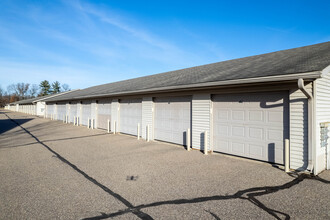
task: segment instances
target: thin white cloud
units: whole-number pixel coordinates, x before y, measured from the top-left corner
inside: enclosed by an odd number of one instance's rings
[[[91,3],[76,1],[63,1],[63,8],[53,8],[46,10],[40,7],[29,6],[26,13],[18,12],[22,18],[31,21],[19,25],[28,30],[30,35],[42,40],[43,44],[27,39],[22,35],[17,34],[18,26],[8,29],[0,37],[0,44],[9,44],[5,47],[11,50],[12,54],[18,54],[14,58],[0,52],[0,81],[14,81],[18,78],[27,82],[38,83],[42,80],[47,79],[51,81],[57,80],[61,82],[70,84],[72,88],[80,88],[139,76],[192,66],[198,64],[203,64],[206,59],[201,58],[199,53],[190,52],[178,46],[173,42],[164,39],[137,22],[133,25],[127,21],[131,19],[136,21],[136,18],[124,18],[122,14],[107,8],[103,8]],[[216,44],[202,45],[212,53],[216,53],[218,49]],[[61,17],[63,12],[66,17]],[[6,27],[11,25],[7,22]]]
[[[114,26],[124,31],[149,44],[152,46],[158,47],[164,50],[179,50],[176,46],[149,33],[147,33],[151,31],[148,31],[142,28],[134,28],[126,23],[120,19],[121,16],[113,11],[109,11],[101,10],[88,3],[83,3],[83,4],[79,1],[72,1],[71,0],[70,5],[84,14],[88,14],[93,15],[97,17],[102,21],[109,24]]]

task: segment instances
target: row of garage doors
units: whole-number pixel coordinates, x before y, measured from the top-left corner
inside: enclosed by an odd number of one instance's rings
[[[213,151],[236,155],[255,159],[283,164],[283,153],[284,139],[288,137],[288,132],[289,128],[288,123],[288,94],[285,92],[273,92],[271,93],[235,94],[217,95],[212,96],[213,110],[212,125],[213,129],[212,134],[212,141]],[[154,98],[154,112],[153,117],[154,139],[178,144],[185,145],[187,128],[191,129],[192,115],[192,100],[191,96],[185,96],[183,97],[166,97]],[[126,134],[137,135],[137,126],[142,124],[142,99],[131,99],[127,100],[120,100],[120,110],[118,127],[118,131]],[[104,101],[99,101],[97,105],[97,127],[107,129],[107,121],[111,119],[111,103],[109,99]],[[90,117],[94,108],[90,102],[82,103],[82,124],[86,125],[88,116]],[[71,105],[70,112],[73,112],[70,118],[79,111],[75,105]],[[61,107],[64,113],[65,107]]]

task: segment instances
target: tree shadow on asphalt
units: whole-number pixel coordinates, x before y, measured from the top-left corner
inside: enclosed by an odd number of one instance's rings
[[[4,133],[15,128],[16,126],[17,128],[17,125],[12,123],[11,122],[9,119],[0,119],[0,134]],[[29,118],[25,119],[17,119],[17,121],[19,124],[23,124],[31,120],[32,120],[32,118]]]
[[[15,120],[11,119],[7,114],[5,114],[10,120],[22,129],[32,137],[40,144],[43,146],[52,153],[60,160],[82,175],[88,180],[112,196],[127,207],[127,208],[131,210],[131,213],[135,214],[139,218],[148,220],[149,219],[153,219],[152,217],[138,209],[133,209],[134,206],[127,200],[120,195],[111,190],[107,187],[96,180],[80,169],[78,167],[67,160],[51,148],[45,144],[30,132],[22,126]]]
[[[51,142],[62,141],[69,140],[80,139],[87,138],[91,137],[100,136],[108,135],[108,133],[103,133],[105,134],[100,134],[90,135],[80,136],[68,138],[52,139],[46,140],[41,141],[43,142]],[[1,148],[12,148],[21,147],[37,144],[41,142],[35,141],[37,142],[33,142],[19,145],[8,146],[0,147]]]
[[[292,173],[290,174],[294,179],[284,184],[276,186],[255,187],[239,191],[231,195],[219,195],[204,197],[200,197],[189,199],[180,199],[160,201],[147,204],[144,204],[135,206],[127,200],[90,176],[73,164],[42,142],[30,132],[13,119],[6,115],[10,120],[22,128],[26,132],[32,136],[38,143],[42,145],[52,153],[60,160],[82,175],[88,180],[100,188],[126,206],[128,208],[112,213],[102,213],[98,216],[90,217],[83,219],[102,219],[109,218],[131,213],[142,219],[154,219],[149,215],[141,211],[142,209],[156,207],[164,205],[174,205],[191,204],[212,201],[217,201],[239,199],[249,202],[268,213],[270,215],[277,219],[290,219],[290,215],[286,213],[268,207],[255,197],[257,197],[275,193],[282,190],[288,189],[301,183],[303,180],[308,179],[319,181],[326,184],[330,184],[330,181],[323,179],[319,177],[304,173]],[[216,219],[221,219],[216,215],[210,211],[204,210],[212,215]]]
[[[146,208],[150,208],[165,205],[175,205],[190,204],[206,202],[211,201],[216,201],[236,199],[241,199],[250,202],[266,212],[277,219],[290,219],[290,216],[286,213],[275,210],[268,207],[258,200],[256,197],[274,193],[279,192],[277,191],[288,189],[302,182],[303,180],[308,179],[319,181],[326,184],[330,184],[330,181],[325,180],[317,176],[311,176],[313,175],[303,173],[303,174],[294,173],[290,176],[296,177],[293,180],[282,185],[277,186],[255,187],[239,191],[231,195],[220,195],[205,197],[199,197],[191,199],[181,199],[161,201],[148,204],[139,205],[132,207],[139,210]],[[119,210],[118,212],[106,214],[102,212],[102,215],[93,217],[85,218],[86,219],[101,219],[114,217],[125,214],[131,212],[132,208],[125,210]],[[209,213],[216,219],[221,219],[210,211],[204,210]]]

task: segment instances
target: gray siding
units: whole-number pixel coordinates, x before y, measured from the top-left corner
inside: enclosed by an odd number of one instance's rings
[[[142,129],[141,127],[142,133],[142,137],[143,139],[147,139],[147,132],[146,128],[148,124],[149,126],[149,139],[152,140],[153,140],[153,102],[152,97],[143,97],[142,102]]]
[[[211,105],[211,95],[209,94],[194,94],[192,100],[192,147],[196,149],[200,149],[203,150],[204,148],[204,132],[207,131],[208,133],[208,141],[209,145],[208,149],[210,149],[210,125],[211,121],[210,117]]]
[[[328,139],[328,151],[326,155],[326,150],[326,146],[321,146],[320,138],[321,139],[320,123],[325,122],[330,122],[330,87],[329,89],[330,83],[330,74],[328,74],[321,78],[316,80],[315,84],[315,90],[316,98],[315,96],[316,111],[315,116],[316,114],[316,122],[315,120],[316,126],[316,137],[317,157],[317,172],[319,172],[325,169],[326,169],[326,156],[330,154],[330,139]]]
[[[290,90],[290,168],[294,169],[305,170],[308,165],[308,100],[304,94],[297,88],[297,89]],[[305,86],[307,90],[312,93],[312,85],[311,83]]]

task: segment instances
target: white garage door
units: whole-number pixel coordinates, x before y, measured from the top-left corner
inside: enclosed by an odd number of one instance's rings
[[[282,164],[284,163],[284,139],[288,137],[288,126],[289,120],[288,115],[288,94],[285,92],[274,92],[272,93],[231,94],[213,96],[213,107],[214,111],[213,120],[213,125],[214,129],[213,138],[214,151],[226,153],[255,159]]]
[[[142,117],[142,100],[140,99],[130,99],[128,100],[120,100],[120,122],[119,131],[123,133],[135,135],[137,135],[137,126],[139,123],[141,127]]]
[[[72,123],[74,123],[74,117],[78,116],[77,115],[77,103],[72,103],[71,102],[70,107],[69,122]]]
[[[82,125],[83,125],[87,126],[88,124],[88,119],[91,119],[91,101],[83,101],[81,105],[81,111],[82,109],[81,116],[81,120],[80,118]]]
[[[155,98],[154,103],[155,103],[154,126],[154,138],[158,140],[179,144],[186,145],[186,133],[188,128],[191,128],[191,97],[169,97]]]
[[[47,104],[47,108],[46,111],[47,109],[46,115],[47,113],[47,118],[50,118],[53,113],[54,115],[54,104]]]
[[[98,104],[97,105],[97,123],[98,123],[97,127],[103,129],[108,129],[108,120],[111,120],[111,100],[109,99],[107,100],[99,100]]]
[[[63,120],[64,116],[65,118],[66,112],[66,104],[64,103],[60,103],[62,104],[57,104],[57,120]]]

